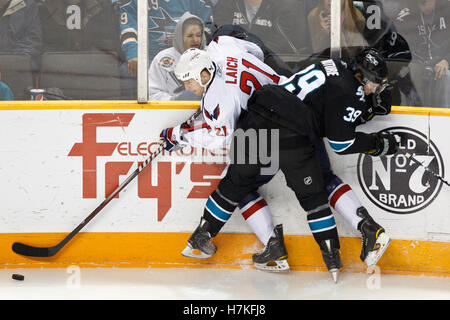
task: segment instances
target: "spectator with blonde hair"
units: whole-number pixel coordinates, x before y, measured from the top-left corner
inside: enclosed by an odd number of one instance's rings
[[[365,24],[365,19],[363,15],[353,4],[353,0],[341,0],[341,48],[345,51],[346,55],[352,56],[356,53],[349,47],[359,47],[367,45],[363,35]],[[320,0],[318,4],[308,15],[308,22],[311,35],[313,49],[316,54],[321,53],[330,48],[331,14],[331,0]]]

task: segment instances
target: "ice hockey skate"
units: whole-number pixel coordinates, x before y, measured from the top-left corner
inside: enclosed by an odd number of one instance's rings
[[[274,272],[284,272],[289,271],[289,265],[287,261],[288,254],[284,244],[283,231],[281,223],[274,228],[275,237],[271,237],[268,242],[263,252],[255,254],[251,257],[254,263],[255,268],[263,271]]]
[[[199,259],[205,259],[209,258],[217,251],[217,247],[212,243],[210,234],[208,231],[209,223],[204,219],[202,217],[199,225],[189,239],[188,239],[186,248],[182,252],[181,254],[186,257],[194,258]]]
[[[362,217],[363,219],[358,226],[358,228],[362,235],[362,248],[360,257],[362,261],[366,263],[368,267],[370,267],[376,264],[384,253],[389,245],[391,240],[389,236],[385,232],[384,228],[377,224],[370,216],[367,211],[364,207],[360,207],[357,211],[358,216]]]
[[[340,257],[340,253],[338,247],[339,246],[337,240],[333,239],[327,239],[329,240],[324,240],[319,244],[322,254],[324,261],[329,272],[330,272],[335,283],[337,283],[338,275],[339,271],[342,267],[342,263]]]

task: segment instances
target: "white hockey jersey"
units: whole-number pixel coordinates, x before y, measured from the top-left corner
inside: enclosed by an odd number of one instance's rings
[[[182,144],[214,150],[228,147],[242,110],[247,110],[247,103],[254,90],[259,90],[263,85],[276,84],[286,78],[278,75],[272,68],[263,63],[263,52],[256,44],[228,36],[222,36],[217,38],[209,44],[207,51],[216,67],[215,73],[212,80],[201,101],[202,117],[192,125],[181,125],[180,132],[181,138],[176,139]]]

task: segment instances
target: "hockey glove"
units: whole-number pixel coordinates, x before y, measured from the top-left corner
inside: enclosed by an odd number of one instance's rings
[[[165,144],[164,149],[170,152],[175,151],[177,151],[183,148],[176,139],[173,134],[173,130],[177,128],[171,127],[163,130],[160,134],[160,139],[165,142]]]
[[[376,133],[372,133],[372,136],[374,136],[376,140],[376,145],[375,149],[367,151],[366,154],[368,154],[372,156],[382,156],[395,154],[398,150],[398,143],[396,138],[395,135],[388,133],[382,132],[378,132]]]
[[[386,115],[390,113],[391,111],[392,97],[391,90],[388,89],[390,88],[387,88],[378,94],[374,94],[374,107],[373,111],[375,115]]]
[[[371,99],[368,100],[368,107],[366,111],[365,111],[360,118],[361,120],[361,125],[373,119],[374,115],[388,115],[391,111],[392,95],[388,87],[386,90],[384,90],[380,93],[376,93],[371,95]]]

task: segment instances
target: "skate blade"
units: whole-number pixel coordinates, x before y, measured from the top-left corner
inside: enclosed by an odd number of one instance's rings
[[[369,268],[370,267],[376,265],[376,264],[382,256],[388,247],[391,241],[390,237],[383,232],[384,233],[381,233],[377,239],[376,244],[377,246],[378,244],[378,249],[369,252],[365,262]]]
[[[338,279],[339,269],[330,269],[329,271],[332,277],[334,282],[337,283],[338,281]]]
[[[188,245],[187,245],[185,249],[181,252],[182,255],[186,257],[198,259],[207,259],[211,257],[213,255],[211,254],[207,254],[198,249],[194,249]]]
[[[279,260],[271,261],[267,263],[254,263],[255,268],[262,271],[271,272],[288,272],[290,269],[289,265],[286,259],[282,259],[284,260]]]

